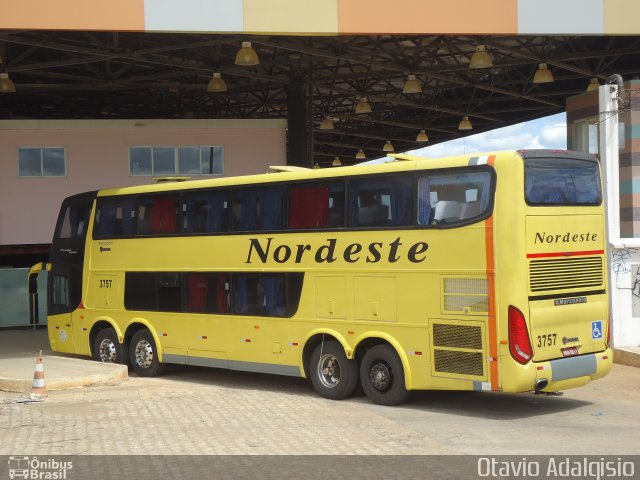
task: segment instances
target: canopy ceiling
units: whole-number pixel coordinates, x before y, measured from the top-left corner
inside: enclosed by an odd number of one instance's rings
[[[369,158],[383,156],[382,145],[389,139],[398,152],[426,145],[415,141],[420,129],[426,129],[431,144],[561,112],[567,97],[584,92],[592,76],[603,82],[612,74],[620,74],[627,80],[640,74],[640,37],[606,36],[487,36],[482,37],[410,35],[351,36],[252,36],[242,35],[43,31],[0,31],[0,72],[5,70],[16,85],[16,94],[0,94],[0,119],[234,118],[288,118],[287,91],[306,92],[307,120],[313,120],[312,138],[314,161],[329,165],[336,155],[345,163],[355,162],[354,155],[361,147]],[[260,59],[259,65],[250,67],[234,65],[234,58],[243,41],[251,41]],[[485,45],[493,60],[493,68],[469,69],[469,59],[478,44]],[[547,63],[556,81],[537,85],[531,82],[539,63]],[[208,93],[206,89],[213,72],[220,72],[229,87],[226,93]],[[424,87],[421,93],[402,94],[403,85],[408,74],[414,74]],[[367,96],[374,110],[369,114],[354,114],[354,108],[360,96]],[[468,115],[474,130],[461,132],[457,127],[463,115]],[[328,115],[334,120],[335,130],[319,130],[319,124]]]

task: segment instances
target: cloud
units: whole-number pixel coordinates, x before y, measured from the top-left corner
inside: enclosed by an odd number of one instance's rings
[[[567,127],[566,123],[554,123],[556,124],[547,125],[542,128],[540,135],[545,145],[549,145],[545,148],[555,148],[566,149],[567,141]]]
[[[436,157],[467,154],[477,152],[485,152],[503,150],[532,149],[566,149],[567,139],[566,115],[562,113],[555,115],[505,127],[459,139],[449,141],[415,150],[409,153],[421,156],[430,157]]]

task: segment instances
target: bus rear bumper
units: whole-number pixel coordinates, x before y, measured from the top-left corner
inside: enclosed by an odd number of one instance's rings
[[[603,377],[611,370],[613,362],[613,355],[611,349],[607,348],[606,350],[601,352],[571,357],[562,358],[533,364],[536,371],[536,390],[544,392],[550,392],[564,390],[583,386],[591,381]]]

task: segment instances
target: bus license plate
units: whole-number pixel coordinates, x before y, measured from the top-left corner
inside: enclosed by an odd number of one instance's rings
[[[565,357],[575,356],[579,354],[578,349],[577,347],[565,347],[567,348],[562,348],[562,352],[564,358]]]

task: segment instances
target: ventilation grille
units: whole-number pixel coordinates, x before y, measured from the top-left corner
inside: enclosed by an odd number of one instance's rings
[[[444,303],[443,308],[444,312],[467,313],[488,313],[488,290],[486,278],[443,278]]]
[[[584,257],[580,258],[572,257],[567,258],[536,260],[532,260],[530,264],[530,287],[532,292],[574,289],[578,288],[599,287],[603,285],[603,264],[602,257]]]
[[[434,324],[433,329],[433,343],[434,347],[462,348],[467,349],[482,350],[482,334],[480,326],[467,326],[444,324]]]
[[[434,323],[432,332],[434,372],[479,377],[484,377],[484,363],[482,327],[478,325],[466,325]]]
[[[474,376],[483,376],[483,365],[484,365],[482,352],[469,352],[441,350],[434,350],[434,356],[435,370],[439,372],[443,372],[460,374]]]

